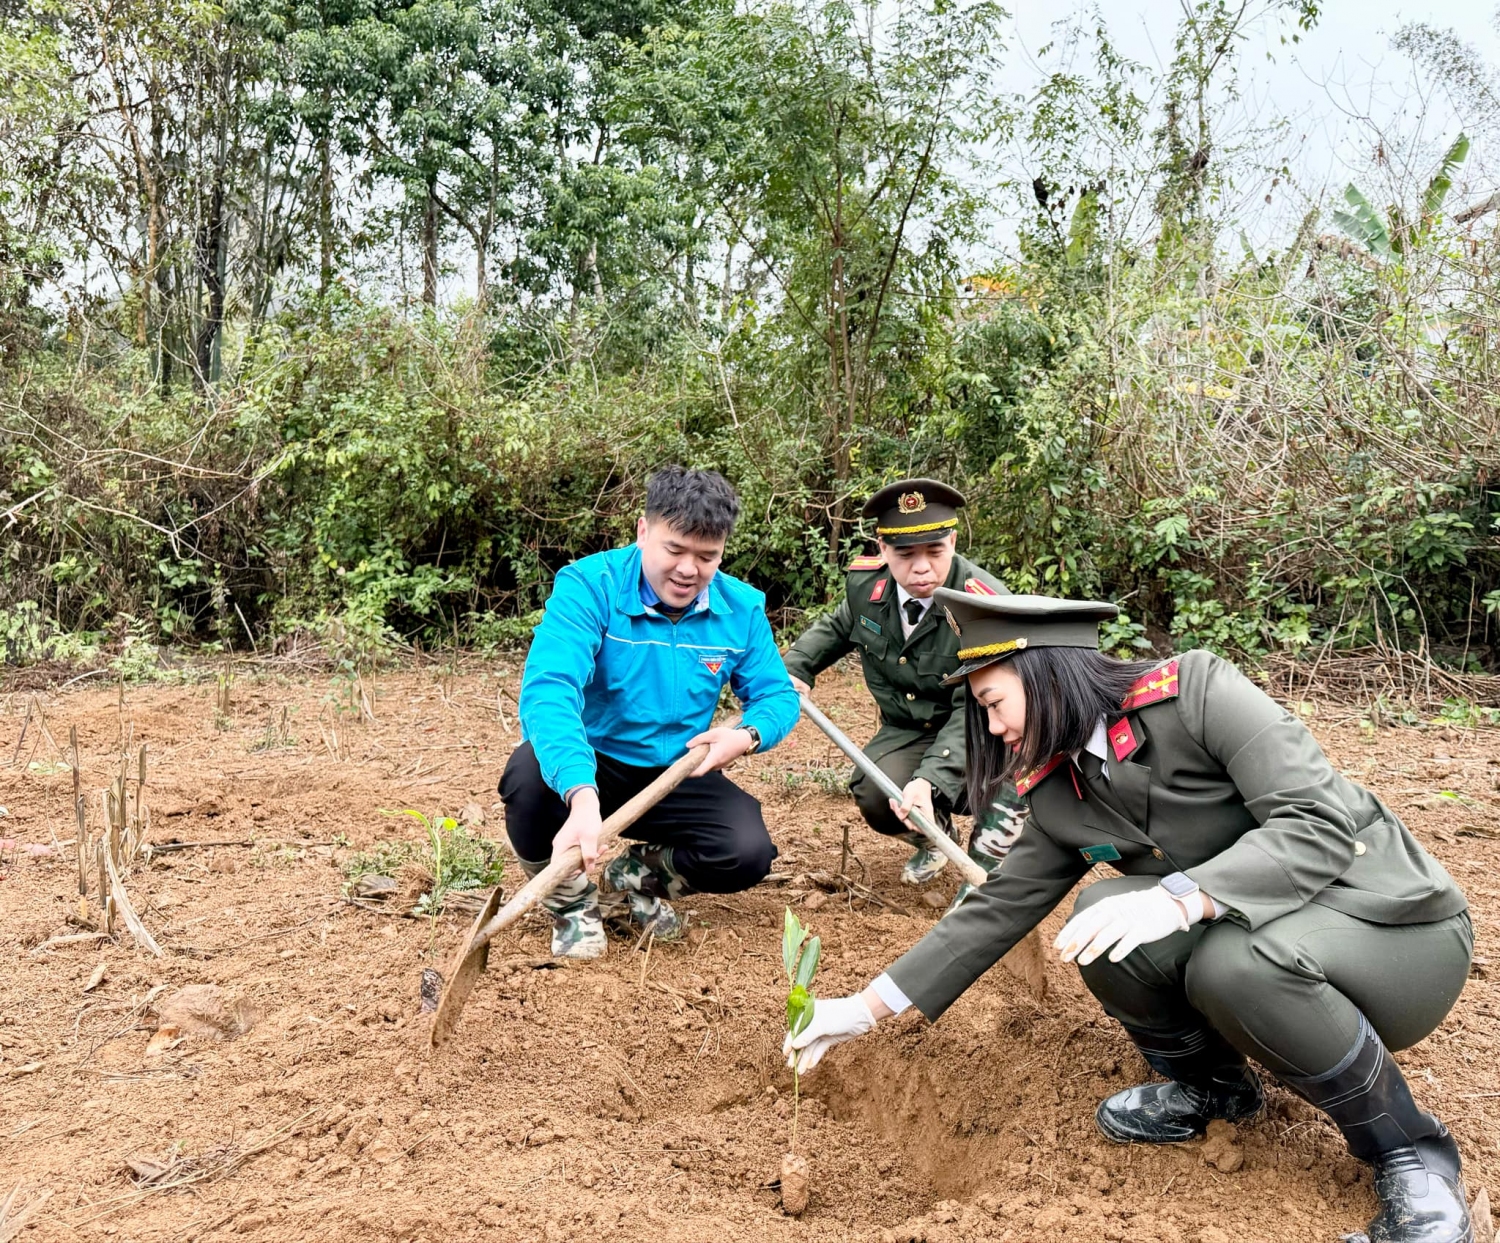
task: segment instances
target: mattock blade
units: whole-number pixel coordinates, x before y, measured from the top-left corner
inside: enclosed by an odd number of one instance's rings
[[[501,887],[495,886],[451,962],[447,985],[443,992],[433,1019],[429,1040],[431,1048],[436,1049],[452,1037],[466,1001],[487,964],[489,941],[474,946],[476,935],[498,913],[502,898]]]

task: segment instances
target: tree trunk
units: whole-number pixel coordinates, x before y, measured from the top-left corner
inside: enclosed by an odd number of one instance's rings
[[[209,296],[207,310],[200,327],[195,349],[197,381],[200,386],[214,383],[218,380],[217,345],[223,321],[225,298],[223,261],[224,227],[224,169],[221,162],[216,169],[210,196],[209,211],[200,231],[198,247],[202,282]]]
[[[325,131],[320,142],[320,179],[318,213],[320,245],[319,291],[320,299],[328,294],[333,280],[333,232],[332,209],[333,179],[331,151],[331,133]]]
[[[438,222],[437,217],[438,209],[435,197],[435,179],[428,180],[423,227],[423,304],[429,307],[435,307],[437,302],[438,267]]]

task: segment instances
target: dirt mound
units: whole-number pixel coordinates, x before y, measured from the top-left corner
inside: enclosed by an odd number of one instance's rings
[[[1174,1149],[1114,1148],[1093,1129],[1096,1101],[1147,1074],[1129,1042],[1054,958],[1044,1003],[1004,972],[992,972],[934,1026],[911,1014],[831,1054],[803,1083],[798,1150],[810,1160],[810,1204],[798,1220],[782,1213],[777,1182],[791,1136],[792,1082],[780,1056],[784,988],[778,951],[783,905],[794,904],[825,945],[816,990],[827,997],[855,990],[920,936],[940,914],[897,880],[906,847],[870,835],[840,789],[842,758],[804,725],[786,746],[745,762],[735,775],[763,800],[781,854],[770,882],[745,895],[691,897],[688,937],[672,946],[614,939],[604,961],[559,966],[547,957],[547,925],[533,920],[498,939],[453,1043],[431,1060],[422,1053],[422,971],[445,967],[466,926],[460,918],[412,919],[343,902],[341,867],[354,852],[408,831],[382,809],[480,810],[485,833],[502,832],[493,788],[517,732],[496,710],[498,687],[514,695],[514,671],[478,666],[456,677],[416,671],[381,680],[374,724],[338,723],[337,747],[316,724],[330,685],[280,676],[236,679],[230,721],[216,723],[213,686],[135,688],[77,689],[45,699],[53,737],[77,725],[91,815],[128,739],[148,745],[155,840],[226,843],[160,855],[128,880],[132,901],[167,956],[150,959],[127,944],[44,941],[81,934],[72,848],[53,858],[8,852],[0,867],[0,1201],[24,1182],[18,1203],[52,1192],[22,1240],[344,1239],[554,1241],[622,1235],[666,1242],[1111,1239],[1136,1243],[1265,1243],[1335,1237],[1366,1222],[1375,1205],[1367,1171],[1347,1158],[1332,1126],[1274,1086],[1267,1113],[1227,1135]],[[1500,899],[1491,861],[1500,826],[1493,735],[1358,728],[1319,729],[1341,766],[1385,795],[1469,890],[1479,938],[1476,975],[1443,1030],[1400,1057],[1419,1094],[1459,1135],[1470,1189],[1500,1186],[1500,1101],[1491,1096],[1497,1025],[1491,930]],[[40,751],[7,768],[25,706],[21,694],[0,706],[0,795],[6,836],[39,844],[72,838],[71,773]],[[238,1038],[172,1040],[148,1055],[155,1015],[179,989],[198,999],[220,991],[208,1025]],[[874,709],[849,677],[819,683],[829,715],[859,738],[874,730]],[[869,898],[826,895],[809,877],[837,870],[846,825]],[[144,1153],[163,1171],[155,1183],[131,1169]],[[958,883],[950,868],[934,886],[946,900]]]

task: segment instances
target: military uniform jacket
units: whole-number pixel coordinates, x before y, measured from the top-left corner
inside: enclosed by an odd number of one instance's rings
[[[1107,719],[1108,775],[1089,778],[1070,756],[1059,756],[1018,780],[1017,788],[1029,800],[1032,817],[1002,866],[982,887],[892,966],[888,975],[928,1018],[937,1016],[1056,906],[1096,861],[1107,861],[1125,875],[1163,875],[1182,870],[1252,931],[1311,902],[1381,925],[1435,922],[1467,909],[1463,892],[1386,805],[1336,771],[1307,728],[1246,679],[1233,665],[1205,651],[1192,651],[1136,684],[1119,715]]]
[[[864,751],[875,761],[924,737],[931,740],[914,774],[926,779],[956,806],[964,788],[964,687],[943,687],[940,680],[958,668],[959,640],[937,604],[930,606],[910,637],[904,639],[896,581],[876,557],[861,557],[851,564],[844,598],[833,613],[816,621],[783,656],[788,673],[812,686],[817,675],[851,650],[859,649],[864,680],[881,713],[881,728]],[[1000,581],[962,556],[954,555],[944,586],[961,591],[971,582],[983,593],[1010,594]]]

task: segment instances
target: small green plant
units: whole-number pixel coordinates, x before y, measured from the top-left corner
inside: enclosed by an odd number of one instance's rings
[[[821,941],[819,936],[811,936],[788,906],[785,911],[782,953],[784,966],[790,986],[786,1002],[786,1019],[788,1030],[793,1037],[804,1031],[815,1014],[815,999],[810,989],[821,955]],[[794,1097],[791,1151],[796,1152],[800,1101],[800,1074],[793,1063]]]
[[[370,850],[357,852],[349,857],[343,865],[342,870],[346,880],[344,891],[347,896],[352,884],[362,876],[375,875],[391,878],[395,878],[402,868],[416,856],[416,849],[411,843],[400,841],[381,841],[375,843]]]
[[[433,915],[440,913],[446,894],[494,886],[502,879],[504,863],[501,847],[493,840],[473,834],[453,817],[436,815],[430,817],[410,808],[384,814],[407,816],[419,822],[428,836],[418,861],[431,879],[431,888],[420,897],[414,909],[415,913]]]

